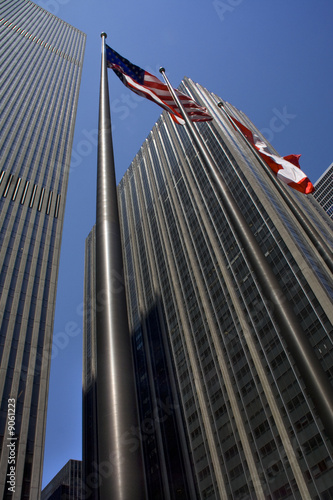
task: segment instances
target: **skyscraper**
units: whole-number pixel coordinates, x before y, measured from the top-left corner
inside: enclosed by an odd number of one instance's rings
[[[329,217],[333,220],[333,162],[324,173],[320,177],[314,184],[316,190],[314,193],[314,197],[327,213]]]
[[[212,182],[185,127],[177,125],[163,112],[118,186],[130,328],[132,334],[140,415],[140,429],[129,429],[127,446],[135,446],[136,439],[141,441],[145,460],[147,488],[150,499],[305,499],[333,499],[332,447],[300,371],[283,338],[274,305],[263,293]],[[215,119],[211,122],[199,124],[198,129],[263,252],[328,378],[333,381],[333,349],[331,337],[333,329],[333,282],[325,264],[264,172],[259,162],[217,106],[220,98],[185,77],[180,89],[205,106]],[[292,195],[307,216],[332,244],[332,232],[314,198],[293,191]],[[245,115],[232,106],[226,105],[231,113],[259,135],[260,133]]]
[[[83,498],[81,485],[82,481],[82,462],[78,460],[69,460],[66,464],[45,487],[42,491],[41,496],[41,500],[80,500]]]
[[[0,497],[12,496],[8,473],[15,486],[15,498],[37,499],[40,495],[52,337],[58,267],[72,144],[86,35],[28,0],[4,0],[0,7],[0,53],[2,98],[0,143],[1,151],[0,224],[1,230],[0,277],[1,375],[0,384],[1,406],[0,441],[1,446],[0,467]],[[9,426],[15,421],[14,429]]]

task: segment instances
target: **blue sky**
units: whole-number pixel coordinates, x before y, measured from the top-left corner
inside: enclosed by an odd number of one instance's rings
[[[164,66],[173,86],[177,87],[184,76],[188,76],[246,113],[282,156],[293,153],[302,155],[300,161],[302,169],[314,183],[332,162],[333,98],[333,5],[331,0],[205,0],[147,0],[140,2],[133,0],[40,0],[36,3],[87,34],[87,39],[73,149],[61,254],[54,331],[54,352],[51,369],[43,479],[43,488],[69,459],[81,459],[82,331],[82,314],[85,240],[95,221],[98,100],[99,90],[101,32],[106,30],[108,44],[127,59],[158,76],[159,67]],[[109,70],[109,84],[117,181],[121,179],[160,114],[160,108],[151,102],[140,98],[125,88],[115,75]]]

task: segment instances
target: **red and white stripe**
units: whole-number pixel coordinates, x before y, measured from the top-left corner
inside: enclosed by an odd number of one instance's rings
[[[230,117],[231,120],[235,123],[245,136],[258,152],[261,157],[280,180],[299,192],[309,194],[315,190],[314,187],[304,172],[300,168],[299,161],[300,155],[292,155],[281,157],[270,153],[268,150],[267,144],[260,139],[257,135],[253,133],[241,123],[234,118]]]
[[[122,71],[118,66],[117,70],[122,72],[123,78],[123,83],[139,95],[153,101],[166,110],[171,113],[172,117],[177,123],[181,124],[185,123],[178,108],[175,103],[166,85],[153,75],[145,71],[144,80],[144,85],[139,84],[129,76]],[[177,90],[175,91],[191,120],[195,122],[207,121],[212,120],[212,116],[207,112],[206,108],[200,106],[189,97]]]

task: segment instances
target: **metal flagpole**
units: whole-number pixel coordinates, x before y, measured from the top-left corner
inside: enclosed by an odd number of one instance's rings
[[[310,221],[300,209],[298,205],[289,193],[285,191],[270,169],[253,146],[229,115],[223,102],[219,102],[218,105],[232,125],[237,130],[258,160],[264,169],[265,172],[273,183],[275,187],[293,214],[303,230],[306,234],[324,261],[330,271],[333,273],[333,258],[332,251]]]
[[[111,126],[105,45],[106,33],[102,33],[102,46],[99,115],[96,222],[96,305],[97,349],[97,404],[98,450],[99,500],[143,500],[145,496],[144,477],[140,443],[138,439],[130,439],[133,431],[139,429],[131,344],[128,324],[125,289],[123,274],[123,263],[117,197]]]
[[[303,378],[309,393],[312,398],[327,433],[333,444],[333,393],[331,385],[304,332],[300,326],[297,317],[284,294],[278,282],[261,249],[219,171],[217,164],[206,147],[201,137],[188,116],[165,74],[165,68],[160,68],[161,73],[175,102],[179,108],[202,159],[219,194],[222,204],[253,269],[259,284],[264,294],[274,305],[274,318]]]

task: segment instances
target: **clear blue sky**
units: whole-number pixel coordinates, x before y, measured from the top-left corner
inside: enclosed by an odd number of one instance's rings
[[[178,86],[184,76],[188,76],[246,113],[282,156],[293,153],[301,155],[301,168],[314,183],[333,160],[332,143],[333,117],[333,5],[331,0],[195,0],[188,1],[169,0],[121,0],[38,0],[38,4],[88,34],[82,78],[63,235],[54,330],[55,347],[51,371],[43,481],[43,488],[69,459],[81,459],[82,313],[85,240],[95,222],[96,150],[100,64],[100,33],[106,30],[108,44],[129,60],[158,76],[158,68],[163,65],[174,87]],[[160,114],[160,108],[149,101],[140,99],[123,86],[113,72],[109,70],[109,83],[117,180],[121,179]]]

